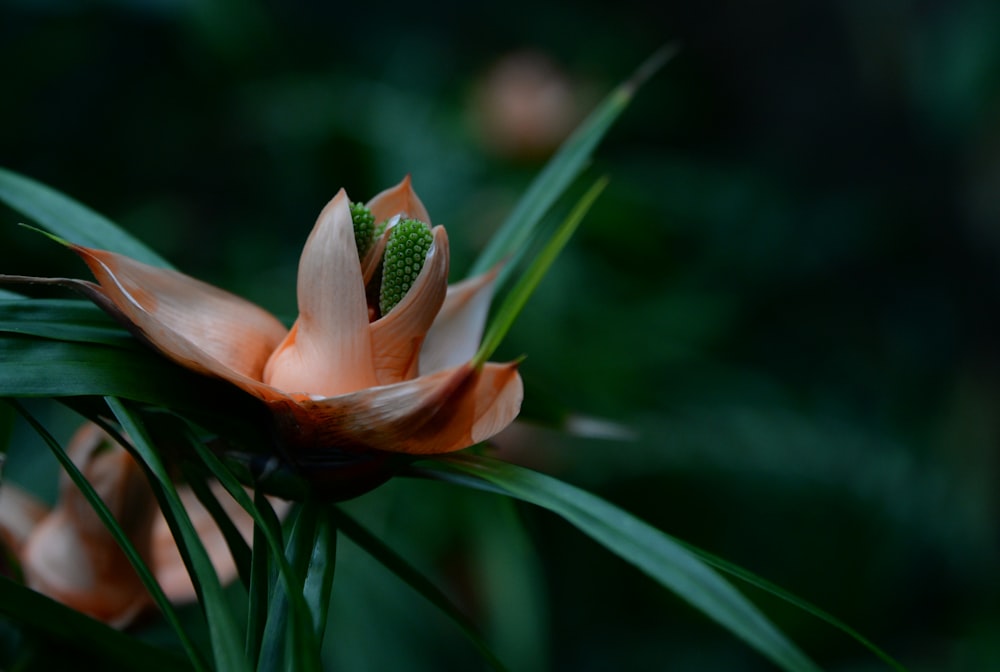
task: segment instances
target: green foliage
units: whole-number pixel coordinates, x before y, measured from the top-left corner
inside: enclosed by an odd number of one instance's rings
[[[771,624],[765,616],[695,555],[668,536],[627,513],[590,494],[547,476],[500,461],[472,455],[442,457],[439,463],[415,464],[416,473],[475,487],[483,487],[527,501],[555,512],[608,548],[645,572],[755,648],[785,671],[814,671],[820,669]],[[467,480],[467,474],[478,480]]]

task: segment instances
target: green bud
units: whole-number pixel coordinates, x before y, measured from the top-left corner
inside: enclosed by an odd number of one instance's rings
[[[390,232],[384,257],[380,297],[380,310],[382,315],[386,315],[401,301],[415,281],[426,260],[427,254],[433,241],[433,236],[426,223],[414,219],[403,219]]]
[[[350,208],[354,230],[355,240],[358,252],[359,258],[363,259],[368,251],[371,247],[374,239],[374,217],[370,210],[361,203],[351,203]]]

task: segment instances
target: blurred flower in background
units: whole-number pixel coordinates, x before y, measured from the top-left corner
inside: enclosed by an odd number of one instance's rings
[[[505,54],[490,68],[476,85],[470,110],[477,135],[490,150],[504,157],[521,160],[536,160],[544,158],[556,149],[581,119],[584,111],[580,92],[568,75],[549,57],[540,51],[524,50]]]

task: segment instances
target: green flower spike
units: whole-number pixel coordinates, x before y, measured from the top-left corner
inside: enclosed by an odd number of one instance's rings
[[[372,246],[374,239],[374,216],[370,210],[362,203],[351,203],[350,210],[354,228],[354,234],[358,252],[359,258],[363,259]]]
[[[422,269],[434,237],[426,223],[413,219],[402,219],[390,232],[384,257],[379,306],[382,315],[388,314],[402,299],[413,284]]]

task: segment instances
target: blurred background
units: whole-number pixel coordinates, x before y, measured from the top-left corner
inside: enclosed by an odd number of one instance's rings
[[[595,492],[668,532],[743,566],[842,618],[913,670],[1000,670],[1000,488],[1000,39],[1000,4],[986,0],[809,3],[643,2],[390,4],[152,0],[6,1],[0,7],[0,164],[62,190],[126,227],[183,269],[293,318],[297,256],[319,210],[340,186],[361,201],[410,174],[433,219],[448,226],[457,280],[560,141],[609,90],[663,43],[678,41],[680,54],[647,84],[602,145],[586,178],[608,174],[612,182],[521,318],[500,354],[525,355],[525,420],[500,440],[504,456]],[[555,516],[440,484],[396,481],[350,505],[351,510],[458,599],[481,624],[512,670],[767,670],[764,659]],[[329,659],[339,669],[478,669],[474,650],[448,621],[372,560],[344,542],[335,589]],[[885,670],[872,655],[832,627],[751,588],[748,595],[827,670]],[[79,267],[4,209],[0,214],[0,267],[6,273],[79,275]],[[631,440],[572,437],[552,425],[593,428],[589,418],[628,428]],[[76,422],[55,406],[49,418],[69,433]]]

